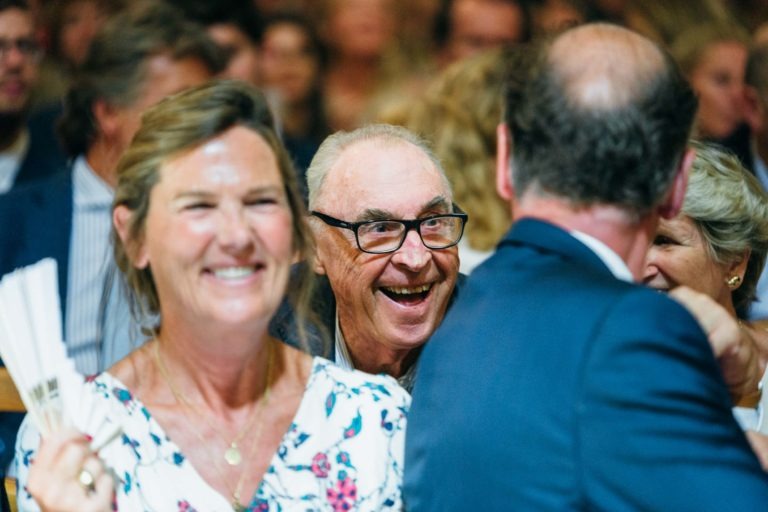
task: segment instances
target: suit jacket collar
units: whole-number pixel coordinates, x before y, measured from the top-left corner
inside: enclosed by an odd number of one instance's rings
[[[588,267],[595,271],[613,275],[610,270],[605,264],[593,251],[562,228],[542,220],[531,218],[524,218],[517,221],[500,243],[500,248],[506,245],[531,246],[541,251],[558,254],[578,265]]]

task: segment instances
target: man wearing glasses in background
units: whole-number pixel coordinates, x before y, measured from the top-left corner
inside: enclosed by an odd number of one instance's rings
[[[17,185],[42,178],[64,169],[64,159],[56,141],[50,119],[45,117],[28,126],[27,118],[31,95],[38,78],[38,70],[42,51],[34,37],[34,21],[25,0],[0,0],[0,194],[4,193]]]
[[[339,365],[371,373],[385,373],[394,377],[410,392],[417,358],[423,345],[440,323],[455,292],[459,263],[457,244],[461,238],[467,217],[453,204],[450,186],[440,164],[421,139],[405,129],[387,125],[371,125],[351,132],[339,132],[327,138],[319,148],[307,172],[312,228],[318,245],[313,270],[322,276],[313,300],[313,310],[330,336],[330,354],[325,350],[319,332],[310,333],[310,352],[328,357]],[[291,343],[297,343],[291,310],[284,304],[271,326],[274,335]]]

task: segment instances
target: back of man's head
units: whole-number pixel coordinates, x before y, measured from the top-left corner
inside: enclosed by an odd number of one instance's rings
[[[146,65],[150,58],[164,53],[175,60],[191,57],[200,60],[214,74],[223,68],[223,60],[221,52],[200,26],[186,19],[180,11],[164,2],[141,2],[132,5],[107,23],[94,39],[84,63],[77,73],[66,98],[64,112],[59,124],[59,132],[69,155],[74,156],[86,152],[98,132],[92,110],[95,101],[102,100],[109,104],[120,106],[130,106],[142,92],[146,71]]]
[[[506,119],[512,138],[512,172],[517,196],[530,192],[558,197],[576,206],[600,204],[617,206],[633,213],[644,215],[660,202],[671,184],[679,161],[685,149],[696,107],[695,96],[669,56],[650,41],[626,29],[606,24],[591,24],[569,30],[542,48],[541,55],[522,91],[510,93],[507,98]]]

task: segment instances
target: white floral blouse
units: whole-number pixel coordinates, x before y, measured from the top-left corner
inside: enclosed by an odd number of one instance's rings
[[[377,511],[400,510],[406,417],[411,397],[390,378],[340,369],[322,358],[314,358],[311,374],[298,410],[248,508],[254,511]],[[106,373],[93,380],[90,387],[97,400],[108,403],[110,420],[122,423],[122,437],[101,450],[100,455],[117,475],[116,511],[232,511],[229,501],[208,485],[142,404],[117,379]],[[17,440],[16,463],[19,481],[18,504],[21,511],[39,510],[25,487],[29,466],[39,443],[39,434],[27,418],[22,427]]]

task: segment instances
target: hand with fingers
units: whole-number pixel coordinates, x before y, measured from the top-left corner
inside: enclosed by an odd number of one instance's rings
[[[97,455],[90,450],[88,438],[82,434],[73,430],[66,430],[49,435],[43,440],[30,469],[27,487],[43,512],[102,512],[111,511],[114,491],[114,480]]]
[[[749,329],[744,326],[722,306],[709,296],[684,286],[680,286],[670,291],[670,296],[683,305],[698,322],[707,336],[715,356],[718,360],[725,381],[735,402],[744,396],[756,391],[763,372],[761,361],[756,343]]]

